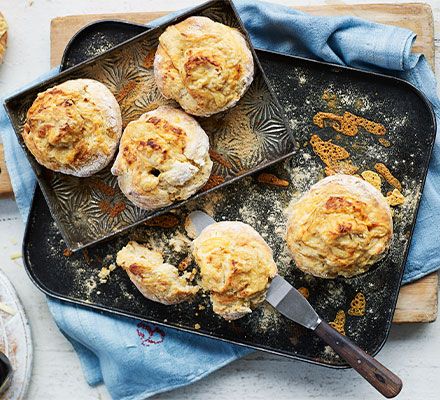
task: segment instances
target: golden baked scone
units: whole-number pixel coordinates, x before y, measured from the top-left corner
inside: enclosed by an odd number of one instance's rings
[[[209,138],[196,120],[182,111],[168,106],[163,106],[144,114],[138,119],[129,123],[125,129],[122,136],[117,157],[111,172],[118,177],[118,183],[122,191],[128,199],[141,208],[151,210],[167,206],[176,201],[187,199],[206,183],[209,178],[212,166],[212,162],[209,156]]]
[[[100,82],[89,79],[76,79],[67,81],[40,93],[28,111],[22,135],[24,142],[37,161],[48,169],[80,177],[90,176],[107,166],[114,156],[122,131],[122,122],[120,108],[115,98],[108,88]]]
[[[236,221],[226,221],[213,224],[205,228],[193,243],[193,255],[200,268],[201,281],[199,286],[210,292],[210,297],[213,307],[213,311],[228,320],[234,320],[243,317],[263,302],[271,280],[277,273],[277,268],[273,258],[272,251],[262,237],[250,226],[244,223]]]
[[[147,298],[153,301],[168,305],[180,303],[186,301],[191,300],[200,288],[188,282],[189,271],[180,276],[177,268],[170,264],[164,262],[162,255],[158,252],[149,249],[145,246],[134,241],[131,241],[117,253],[116,263],[126,271],[130,279],[141,293]]]
[[[244,37],[238,30],[214,21],[208,18],[195,16],[187,19],[175,25],[169,26],[160,37],[154,61],[154,72],[157,85],[159,89],[165,97],[176,100],[187,113],[200,116],[208,116],[225,110],[233,106],[243,95],[252,82],[254,73],[254,63],[252,54]]]
[[[6,21],[2,13],[0,11],[0,65],[3,61],[4,55],[6,51],[7,43],[7,34],[8,26]]]
[[[323,179],[316,184],[293,205],[288,209],[287,243],[297,267],[307,273],[324,278],[333,278],[339,275],[349,277],[365,272],[375,263],[382,258],[389,247],[393,233],[393,225],[390,207],[381,193],[369,183],[359,178],[348,175],[334,175]]]

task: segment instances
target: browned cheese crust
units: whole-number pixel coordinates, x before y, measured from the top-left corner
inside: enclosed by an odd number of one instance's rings
[[[26,121],[22,133],[23,139],[27,147],[39,163],[49,169],[67,174],[83,177],[89,176],[104,168],[112,159],[116,150],[122,131],[122,123],[119,105],[111,92],[100,82],[88,79],[79,79],[65,82],[40,93],[28,111]]]
[[[350,277],[364,272],[383,257],[390,245],[393,233],[393,226],[390,208],[385,199],[379,191],[367,182],[354,176],[344,175],[333,175],[318,182],[298,201],[290,207],[288,212],[287,243],[297,267],[307,273],[324,278],[333,278],[339,275],[346,277]]]

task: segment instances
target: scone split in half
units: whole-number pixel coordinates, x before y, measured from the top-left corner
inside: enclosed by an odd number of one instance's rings
[[[287,243],[297,267],[303,271],[318,277],[327,278],[334,278],[339,275],[346,277],[351,277],[365,272],[385,255],[390,245],[393,234],[393,225],[390,207],[381,193],[369,183],[359,178],[348,175],[334,175],[323,179],[311,187],[288,211]]]
[[[225,110],[235,105],[247,90],[253,80],[254,70],[254,64],[253,57],[245,38],[238,30],[212,20],[206,17],[193,16],[175,25],[169,26],[159,38],[159,45],[156,52],[154,63],[154,72],[157,85],[164,97],[177,101],[184,110],[190,114],[201,116],[208,116]]]
[[[277,273],[277,268],[273,258],[272,251],[260,234],[247,224],[236,221],[225,221],[212,224],[205,228],[193,243],[193,255],[200,269],[201,280],[199,284],[205,290],[210,292],[210,298],[212,302],[213,311],[228,320],[234,320],[240,318],[249,313],[263,302],[271,280]]]
[[[22,132],[22,136],[25,144],[38,163],[51,170],[80,177],[90,176],[107,166],[114,156],[122,131],[122,121],[120,108],[115,98],[108,88],[100,82],[89,79],[68,80],[39,94],[27,113],[27,118]]]
[[[129,123],[123,133],[120,143],[119,152],[111,171],[114,175],[118,176],[118,184],[125,196],[138,207],[149,210],[153,210],[170,205],[174,202],[187,199],[205,184],[209,178],[212,166],[212,162],[209,156],[209,138],[195,119],[178,109],[167,106],[163,106],[144,114],[138,119]]]
[[[164,262],[162,255],[159,252],[151,250],[146,246],[133,241],[131,241],[117,253],[116,263],[126,271],[130,279],[144,296],[153,301],[168,305],[176,304],[185,301],[191,300],[198,291],[199,287],[189,283],[187,279],[189,272],[179,276],[178,269],[174,266]]]

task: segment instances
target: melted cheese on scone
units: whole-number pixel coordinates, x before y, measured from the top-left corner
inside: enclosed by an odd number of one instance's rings
[[[85,79],[66,82],[40,93],[28,111],[26,123],[22,134],[25,144],[40,164],[50,169],[79,176],[87,176],[103,168],[111,159],[116,149],[121,132],[122,125],[119,106],[111,92],[101,82]]]
[[[218,313],[226,319],[237,319],[250,312],[264,300],[266,291],[271,280],[277,272],[277,268],[273,259],[272,251],[262,237],[250,226],[241,222],[226,221],[213,224],[203,230],[199,237],[194,240],[193,249],[193,254],[200,269],[201,280],[200,284],[202,288],[210,292],[214,312]]]
[[[212,165],[209,155],[209,139],[198,123],[191,117],[180,110],[164,106],[142,115],[139,119],[128,124],[122,136],[120,144],[120,151],[111,172],[119,177],[118,181],[122,191],[134,204],[146,209],[153,209],[166,206],[175,201],[187,198],[201,187],[208,180]]]
[[[381,193],[370,184],[356,177],[345,175],[333,175],[322,180],[315,185],[297,202],[288,210],[289,216],[287,234],[287,244],[298,267],[304,271],[313,275],[326,278],[331,278],[341,275],[347,277],[359,274],[368,270],[370,266],[380,260],[389,248],[393,233],[393,226],[390,208]]]

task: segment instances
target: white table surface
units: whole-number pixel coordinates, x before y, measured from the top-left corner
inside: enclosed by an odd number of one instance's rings
[[[256,399],[376,399],[381,398],[370,387],[351,370],[332,370],[258,352],[226,367],[193,385],[156,397],[162,399]],[[34,367],[28,399],[36,400],[69,399],[82,400],[109,399],[105,387],[90,388],[84,380],[78,360],[71,346],[58,330],[50,316],[44,297],[30,282],[23,267],[21,259],[12,259],[20,253],[24,227],[13,199],[0,199],[0,267],[12,280],[22,300],[31,324],[34,343]],[[10,25],[10,40],[5,64],[0,67],[0,97],[30,81],[49,68],[49,43],[50,21],[54,17],[72,14],[108,12],[125,12],[171,10],[199,3],[201,1],[180,0],[0,0],[0,11],[4,13]],[[378,358],[400,376],[405,384],[399,399],[440,399],[440,321],[429,324],[393,326],[388,340]],[[440,76],[440,0],[430,0],[436,21],[437,76]],[[356,1],[350,0],[345,3],[366,3],[380,2],[371,0]],[[298,1],[302,6],[319,3],[314,1]],[[327,0],[325,4],[338,4],[344,2],[339,0]],[[292,0],[278,0],[278,2],[292,4]],[[395,1],[380,0],[384,3],[395,3]]]

